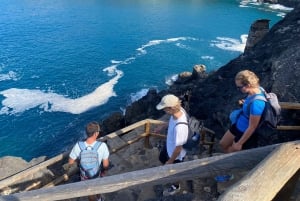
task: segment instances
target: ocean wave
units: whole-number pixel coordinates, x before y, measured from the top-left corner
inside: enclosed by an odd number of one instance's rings
[[[169,86],[173,85],[173,84],[178,78],[178,74],[173,74],[175,75],[167,76],[165,79],[165,83]]]
[[[11,80],[17,81],[18,80],[17,73],[13,71],[10,71],[6,74],[0,74],[0,81],[4,81]]]
[[[244,35],[241,35],[241,40],[225,37],[217,37],[217,40],[213,40],[210,45],[214,47],[217,47],[224,50],[233,51],[244,52],[245,47],[247,39],[247,35],[246,34],[242,34]]]
[[[129,105],[130,104],[134,102],[137,101],[143,97],[148,93],[149,89],[144,89],[146,88],[142,89],[139,91],[135,93],[131,93],[130,96],[130,101]]]
[[[144,54],[146,54],[147,53],[146,48],[153,46],[154,46],[164,43],[171,43],[180,41],[193,40],[197,40],[196,38],[190,37],[178,37],[174,38],[170,38],[163,40],[152,40],[147,43],[148,44],[143,45],[139,48],[135,49],[139,52],[139,55]]]
[[[288,7],[278,4],[270,4],[269,7],[270,8],[274,10],[288,11],[292,11],[294,9],[289,7]]]
[[[110,98],[116,95],[113,89],[116,84],[123,74],[123,72],[115,68],[115,76],[107,82],[103,84],[98,87],[91,93],[81,97],[74,99],[68,98],[62,95],[52,92],[46,92],[39,90],[22,89],[14,88],[8,89],[0,92],[0,94],[5,97],[2,103],[3,106],[0,111],[0,114],[12,114],[21,113],[25,111],[33,108],[38,107],[43,110],[49,112],[65,112],[75,114],[79,114],[89,110],[92,108],[105,104]],[[109,67],[110,71],[114,68],[113,67]]]
[[[205,55],[207,56],[201,56],[202,59],[207,60],[213,60],[214,58],[215,57],[211,56]]]
[[[244,0],[240,2],[240,7],[250,7],[270,12],[277,12],[277,16],[284,18],[283,17],[287,14],[285,13],[289,12],[293,10],[293,8],[287,7],[280,4],[279,4],[261,3],[254,0]],[[264,5],[263,7],[261,6],[262,4]]]

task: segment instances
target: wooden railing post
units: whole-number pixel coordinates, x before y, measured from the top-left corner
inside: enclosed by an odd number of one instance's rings
[[[150,143],[150,121],[147,121],[145,124],[145,131],[146,135],[144,143],[145,148],[151,148]]]

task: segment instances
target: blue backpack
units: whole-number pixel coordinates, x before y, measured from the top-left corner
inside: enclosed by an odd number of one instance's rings
[[[79,158],[80,160],[80,172],[82,177],[85,178],[91,179],[99,176],[100,168],[100,166],[98,158],[98,150],[102,142],[98,141],[93,145],[95,146],[86,146],[83,140],[77,143],[79,144],[80,150],[81,150]]]

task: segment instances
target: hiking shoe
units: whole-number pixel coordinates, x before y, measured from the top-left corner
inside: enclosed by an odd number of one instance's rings
[[[168,188],[165,190],[164,189],[163,196],[167,196],[176,194],[180,192],[180,186],[179,185],[177,186],[173,184],[174,185],[172,185]]]

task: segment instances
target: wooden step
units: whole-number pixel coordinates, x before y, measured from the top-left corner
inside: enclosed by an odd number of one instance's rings
[[[135,131],[132,131],[130,132],[125,135],[124,135],[121,137],[124,141],[129,142],[135,139],[139,136],[140,136],[141,132],[142,133],[144,132],[142,131],[139,133]]]
[[[107,137],[107,144],[109,148],[112,152],[116,152],[114,151],[122,147],[128,143],[126,142],[120,138],[117,134],[113,134],[115,135],[109,135],[109,137]]]

